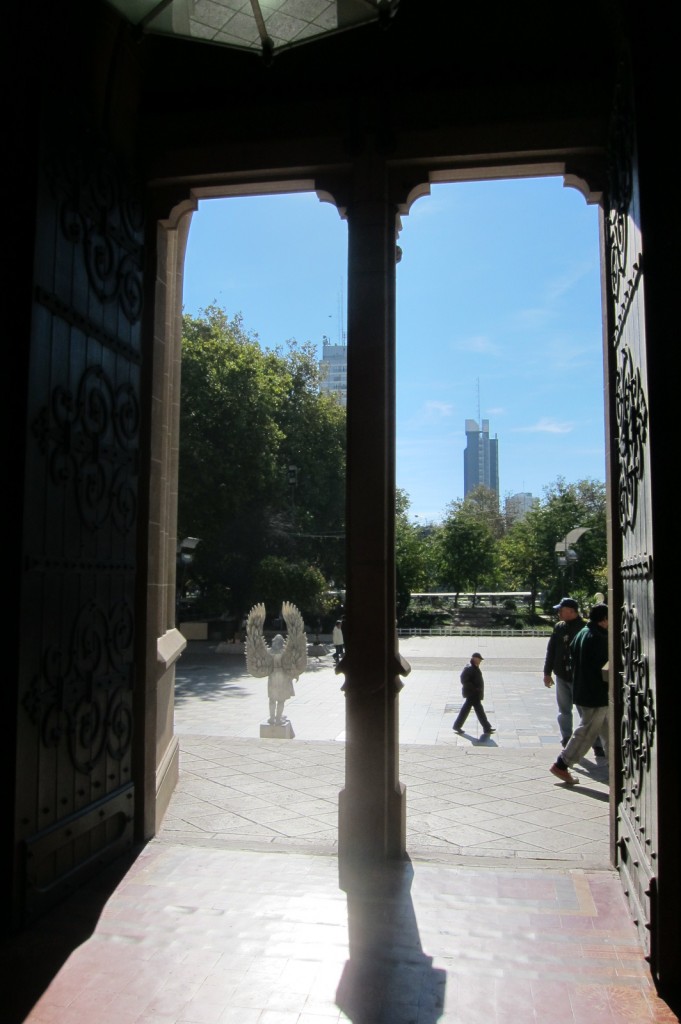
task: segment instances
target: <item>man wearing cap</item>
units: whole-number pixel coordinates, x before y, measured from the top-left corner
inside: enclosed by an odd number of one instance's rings
[[[484,696],[484,680],[480,667],[480,663],[483,659],[479,652],[474,652],[470,658],[470,662],[462,671],[460,677],[464,702],[453,725],[454,732],[463,734],[463,726],[472,708],[473,709],[483,729],[483,733],[487,736],[496,731],[491,725],[487,718],[482,703]]]
[[[571,775],[569,770],[598,738],[607,736],[608,720],[608,684],[603,674],[603,669],[608,660],[608,606],[600,602],[592,608],[589,614],[589,621],[573,640],[571,644],[574,664],[573,679],[574,698],[580,712],[580,722],[569,741],[550,769],[551,773],[569,785],[574,785],[579,781],[578,777]]]
[[[564,748],[573,733],[573,699],[570,643],[586,623],[579,613],[579,607],[577,601],[569,597],[564,597],[553,609],[558,615],[559,621],[555,626],[548,642],[543,672],[544,685],[548,688],[553,686],[553,674],[556,678],[556,696],[558,708],[557,719],[561,735],[561,743]]]

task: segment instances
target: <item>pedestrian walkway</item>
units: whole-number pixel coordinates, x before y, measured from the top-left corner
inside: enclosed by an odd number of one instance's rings
[[[259,740],[259,724],[268,711],[263,681],[248,678],[242,660],[192,645],[178,671],[177,722],[181,753],[180,782],[159,835],[124,865],[118,864],[26,932],[4,958],[9,983],[1,1004],[9,1024],[400,1024],[677,1024],[679,1018],[656,993],[616,874],[608,860],[607,776],[587,759],[577,767],[582,784],[570,790],[547,771],[559,748],[554,694],[541,685],[543,641],[478,638],[412,638],[400,646],[413,668],[400,697],[400,777],[407,787],[409,860],[383,870],[362,895],[339,890],[335,840],[338,793],[343,784],[343,696],[330,659],[311,664],[286,707],[297,737],[293,740]],[[498,732],[482,741],[475,719],[462,737],[450,730],[459,702],[458,672],[474,648],[485,653],[486,709]]]

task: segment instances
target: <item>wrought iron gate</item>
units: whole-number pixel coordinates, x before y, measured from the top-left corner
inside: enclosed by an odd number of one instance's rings
[[[644,303],[645,272],[640,224],[638,168],[629,77],[624,67],[615,102],[610,145],[610,175],[606,216],[609,269],[608,357],[610,385],[610,436],[612,440],[612,488],[614,597],[618,605],[619,634],[615,641],[616,661],[613,670],[615,720],[619,729],[615,797],[617,802],[616,825],[617,863],[631,910],[653,970],[656,957],[656,859],[658,854],[657,787],[655,636],[653,626],[653,571],[651,479]],[[611,615],[611,631],[618,625],[614,609]]]

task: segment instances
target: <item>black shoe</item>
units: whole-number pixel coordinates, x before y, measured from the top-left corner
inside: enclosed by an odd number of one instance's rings
[[[463,736],[464,732],[463,728],[453,725],[453,730],[459,734]]]
[[[490,727],[484,730],[484,735],[489,735],[495,732],[496,732],[496,728]]]

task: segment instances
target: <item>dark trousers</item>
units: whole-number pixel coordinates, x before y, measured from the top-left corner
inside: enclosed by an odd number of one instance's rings
[[[465,699],[460,711],[453,725],[454,729],[462,728],[471,710],[474,710],[477,717],[484,731],[491,729],[491,725],[487,719],[481,699],[477,698],[469,697]]]

